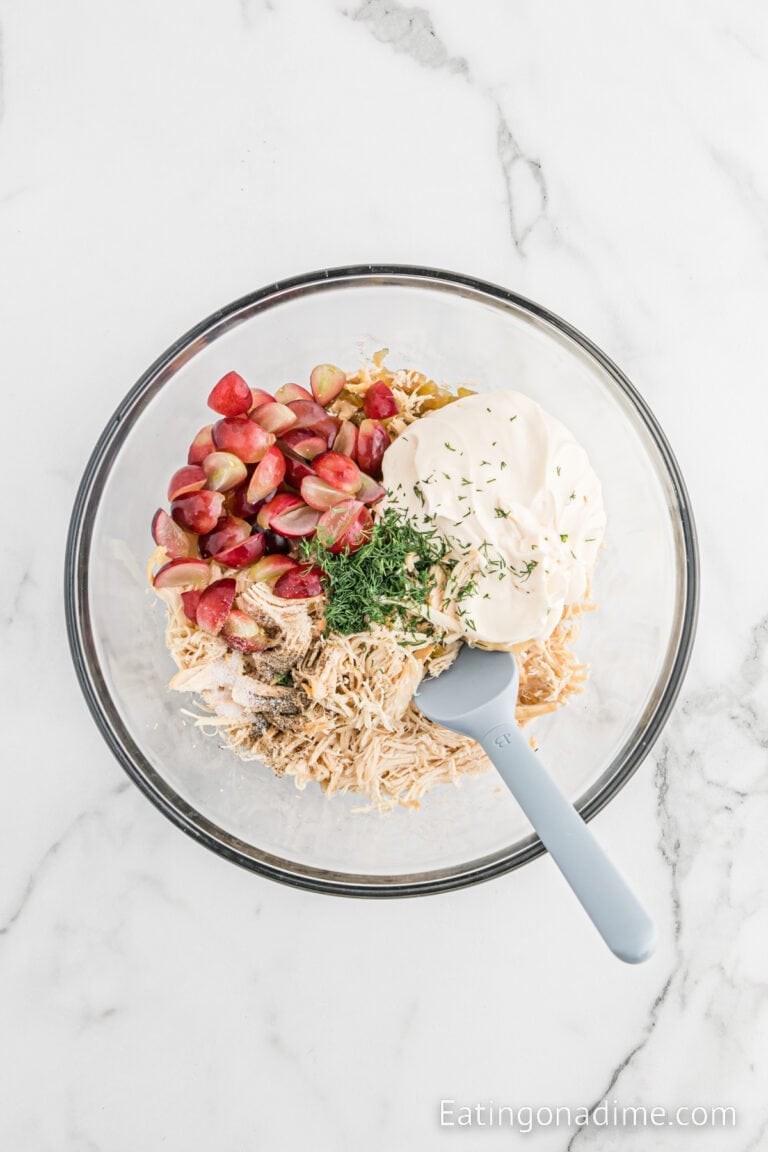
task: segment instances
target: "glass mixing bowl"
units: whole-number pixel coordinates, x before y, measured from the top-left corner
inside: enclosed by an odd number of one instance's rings
[[[256,762],[245,763],[198,730],[179,711],[190,700],[166,690],[174,668],[163,640],[164,608],[147,586],[146,563],[151,550],[150,521],[204,416],[209,389],[227,370],[238,369],[253,387],[272,388],[288,380],[306,381],[314,363],[330,361],[347,367],[387,346],[390,366],[412,366],[452,386],[466,382],[481,390],[512,387],[528,394],[568,426],[585,447],[603,484],[609,531],[593,584],[598,611],[586,616],[577,650],[592,669],[586,692],[534,725],[542,756],[586,820],[613,797],[646,756],[671,710],[687,665],[695,628],[698,566],[692,511],[676,461],[652,413],[622,372],[579,332],[544,309],[499,287],[460,275],[418,268],[368,265],[318,272],[271,285],[218,311],[180,339],[149,368],[120,406],[97,443],[75,500],[66,559],[66,612],[73,659],[88,704],[105,739],[132,779],[173,822],[208,848],[265,876],[314,890],[351,895],[388,896],[430,893],[484,880],[522,865],[544,850],[515,802],[493,772],[430,792],[418,811],[362,812],[360,796],[327,797],[314,784],[302,791]]]

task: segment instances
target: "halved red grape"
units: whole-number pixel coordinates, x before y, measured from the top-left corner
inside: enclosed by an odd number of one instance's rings
[[[214,530],[200,538],[199,544],[202,557],[209,557],[225,551],[241,543],[251,535],[251,526],[246,520],[232,516],[227,516],[218,521]]]
[[[213,634],[220,632],[226,618],[229,613],[233,603],[236,589],[236,581],[232,578],[226,577],[213,582],[203,592],[198,603],[196,613],[196,622],[201,628]]]
[[[221,633],[229,647],[237,651],[245,653],[251,653],[265,650],[270,642],[269,638],[253,617],[237,609],[232,609],[224,621]]]
[[[373,528],[373,518],[368,508],[364,506],[363,511],[357,515],[350,526],[338,539],[330,551],[334,552],[355,551],[370,540]]]
[[[353,458],[356,456],[358,436],[357,426],[350,421],[342,421],[338,432],[333,443],[333,451]]]
[[[303,461],[296,459],[292,454],[287,453],[285,458],[286,466],[285,483],[289,485],[294,489],[299,490],[303,479],[314,474],[310,466]]]
[[[154,542],[164,548],[169,558],[174,559],[194,556],[197,550],[195,541],[162,509],[158,509],[153,518],[151,529]]]
[[[287,556],[272,554],[263,557],[254,564],[248,574],[254,581],[263,582],[272,585],[285,573],[298,567],[297,562]]]
[[[203,469],[197,465],[185,465],[177,470],[173,475],[168,487],[168,500],[172,501],[183,494],[200,490],[205,487],[207,478]]]
[[[313,566],[301,565],[281,576],[274,586],[275,594],[285,599],[307,598],[323,594],[322,578],[322,570]]]
[[[283,404],[288,404],[293,401],[300,400],[313,400],[313,396],[308,390],[293,382],[282,385],[275,391],[275,400]]]
[[[308,536],[313,533],[320,517],[319,512],[302,502],[300,505],[279,513],[271,517],[270,526],[273,530],[291,539]]]
[[[299,496],[289,493],[279,493],[262,506],[257,515],[257,524],[265,530],[270,529],[272,518],[277,515],[290,509],[302,506],[303,502]]]
[[[339,395],[346,382],[346,375],[341,369],[329,364],[321,364],[313,368],[310,377],[310,384],[313,396],[317,402],[326,407]]]
[[[281,438],[283,446],[287,447],[297,456],[310,461],[327,450],[327,444],[325,439],[307,430],[291,430]]]
[[[296,416],[287,405],[273,401],[257,408],[249,417],[267,431],[279,436],[295,425],[296,421]]]
[[[188,453],[188,464],[193,465],[200,465],[206,456],[215,451],[215,446],[212,435],[213,425],[209,424],[200,430],[195,437],[190,446]]]
[[[324,439],[329,449],[334,446],[335,440],[341,425],[341,420],[327,413],[324,418],[315,422],[312,426],[312,431]]]
[[[389,386],[382,381],[378,381],[373,384],[365,395],[363,407],[366,417],[382,420],[395,415],[399,412],[398,404]]]
[[[314,475],[303,478],[301,485],[301,496],[310,507],[322,512],[327,510],[346,498],[346,494],[322,479]]]
[[[191,623],[196,623],[196,614],[198,605],[202,594],[200,590],[196,589],[190,589],[181,593],[182,606],[185,615]]]
[[[265,455],[257,465],[250,479],[246,495],[247,500],[253,504],[264,499],[284,480],[286,469],[285,459],[282,452],[277,446],[273,444],[267,451]]]
[[[268,403],[274,402],[274,397],[268,392],[264,390],[251,388],[251,406],[248,413],[249,417],[253,413],[260,407]]]
[[[243,568],[261,558],[265,551],[265,539],[263,533],[255,531],[252,535],[239,544],[227,550],[214,555],[214,560],[223,566],[233,568]]]
[[[367,505],[373,505],[383,498],[386,492],[384,487],[365,473],[361,473],[361,483],[360,487],[356,493],[356,498]]]
[[[353,499],[345,499],[321,515],[317,527],[318,541],[326,547],[328,551],[335,554],[346,550],[354,551],[369,539],[373,523],[370,511],[361,501]]]
[[[255,463],[262,459],[268,449],[275,441],[274,435],[267,432],[256,423],[245,416],[223,418],[213,426],[213,438],[217,448],[223,451],[230,452],[237,456],[245,463]]]
[[[208,398],[208,406],[221,415],[227,417],[236,416],[247,412],[252,405],[252,397],[250,388],[242,377],[236,372],[230,371],[217,382]]]
[[[356,493],[362,481],[360,470],[353,460],[345,454],[329,451],[318,457],[313,461],[313,469],[319,477],[337,489],[350,495]]]
[[[357,450],[357,459],[362,471],[374,477],[380,472],[383,456],[390,443],[390,438],[385,426],[375,419],[364,419],[361,423],[359,428]]]
[[[208,485],[211,489],[224,492],[235,488],[247,478],[247,470],[245,465],[239,457],[230,452],[216,451],[205,457],[202,467],[207,479]]]
[[[314,434],[309,429],[296,429],[294,428],[285,432],[280,438],[280,447],[284,450],[287,448],[295,451],[296,447],[303,442],[313,438]]]
[[[328,416],[324,409],[312,399],[300,399],[287,403],[296,418],[294,429],[313,428],[319,422],[327,422]]]
[[[202,490],[184,494],[171,503],[171,515],[176,523],[186,530],[200,534],[204,534],[212,531],[222,514],[224,502],[224,494],[208,490]]]
[[[165,565],[160,568],[153,578],[153,586],[160,589],[165,588],[202,588],[207,584],[210,574],[209,565],[202,559],[176,558],[171,560]]]
[[[256,516],[261,506],[261,502],[250,502],[247,498],[247,494],[248,482],[246,481],[236,488],[227,493],[226,500],[226,507],[229,514],[236,517],[246,519]]]

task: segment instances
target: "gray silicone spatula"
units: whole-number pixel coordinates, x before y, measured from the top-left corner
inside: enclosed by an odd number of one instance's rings
[[[648,959],[654,951],[657,937],[656,927],[610,859],[606,855],[579,814],[558,788],[514,720],[518,689],[518,670],[513,655],[464,646],[453,665],[437,678],[423,681],[414,702],[430,720],[475,739],[485,750],[609,948],[622,960],[634,964]]]

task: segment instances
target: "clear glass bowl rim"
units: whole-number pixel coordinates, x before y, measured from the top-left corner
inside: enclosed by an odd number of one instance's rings
[[[98,728],[115,757],[139,789],[182,831],[223,857],[263,876],[295,887],[343,896],[390,897],[425,895],[472,885],[512,871],[546,851],[536,835],[509,850],[450,869],[410,875],[382,876],[332,872],[281,859],[259,851],[214,825],[174,793],[162,792],[151,780],[155,773],[125,729],[101,676],[90,626],[87,583],[92,520],[99,490],[131,426],[125,418],[148,403],[165,369],[185,350],[191,357],[210,331],[234,323],[241,312],[271,307],[293,296],[323,291],[348,283],[423,285],[459,295],[469,294],[530,313],[573,341],[609,375],[634,408],[658,450],[677,501],[684,555],[682,603],[678,641],[665,688],[647,721],[604,775],[605,783],[576,805],[583,818],[588,821],[620,791],[649,753],[662,730],[679,693],[691,655],[698,613],[700,567],[695,523],[688,494],[678,463],[662,430],[642,396],[615,363],[576,328],[542,306],[499,285],[451,271],[409,265],[367,264],[324,269],[284,279],[248,294],[219,309],[181,336],[148,368],[119,405],[98,440],[85,469],[73,506],[66,546],[64,582],[65,615],[70,650],[81,690]]]

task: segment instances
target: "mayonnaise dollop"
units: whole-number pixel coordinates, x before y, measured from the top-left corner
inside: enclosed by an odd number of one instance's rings
[[[471,571],[457,606],[463,635],[471,643],[512,649],[548,637],[561,619],[565,606],[578,604],[588,595],[592,573],[604,536],[606,520],[600,483],[585,452],[566,427],[529,397],[511,390],[462,398],[415,421],[391,444],[384,457],[383,471],[388,503],[400,508],[423,530],[434,529],[451,543],[453,557],[467,559]]]

